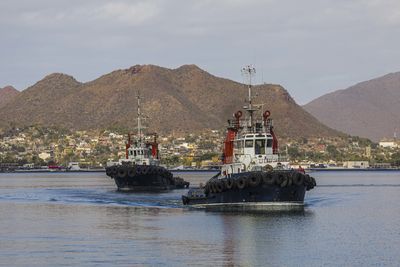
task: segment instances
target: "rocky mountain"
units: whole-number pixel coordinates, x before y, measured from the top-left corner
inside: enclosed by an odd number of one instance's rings
[[[7,86],[3,88],[0,88],[0,107],[4,106],[7,103],[13,98],[20,93],[20,92],[13,87],[11,86]]]
[[[304,108],[325,124],[335,129],[351,134],[369,138],[372,140],[377,141],[385,137],[393,137],[394,130],[400,131],[400,72],[386,75],[382,77],[359,83],[344,90],[339,90],[329,94],[320,97],[305,105]]]
[[[143,98],[142,110],[148,117],[147,123],[149,127],[148,131],[167,132],[192,132],[207,128],[214,129],[221,129],[225,127],[227,119],[232,118],[232,114],[243,106],[244,100],[247,94],[247,89],[245,85],[229,80],[213,76],[194,65],[185,65],[175,69],[169,69],[151,65],[137,65],[127,69],[114,71],[90,82],[80,83],[70,76],[63,74],[52,74],[28,88],[0,109],[0,126],[41,124],[47,126],[58,126],[76,129],[100,129],[118,127],[133,130],[135,126],[136,108],[136,95],[139,90]],[[310,136],[335,136],[337,132],[325,126],[299,106],[295,102],[285,89],[278,85],[266,84],[257,86],[253,89],[258,96],[258,104],[264,104],[264,109],[269,109],[275,121],[275,127],[281,136],[305,137]]]

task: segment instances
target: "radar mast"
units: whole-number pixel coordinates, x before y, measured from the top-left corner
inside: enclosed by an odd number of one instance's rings
[[[247,103],[249,105],[242,107],[247,111],[249,118],[249,120],[247,124],[247,127],[250,132],[254,132],[254,112],[258,110],[254,105],[253,107],[252,98],[252,79],[256,72],[256,70],[252,65],[248,65],[243,68],[242,69],[242,74],[246,79],[247,77],[248,96]]]

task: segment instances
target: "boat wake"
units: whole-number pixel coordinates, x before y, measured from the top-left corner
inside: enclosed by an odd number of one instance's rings
[[[46,202],[54,204],[75,205],[105,205],[122,206],[145,207],[172,208],[177,208],[182,207],[180,200],[181,191],[166,193],[138,193],[132,194],[115,191],[91,190],[83,189],[69,188],[67,189],[49,189],[22,191],[5,192],[6,190],[1,190],[0,198],[0,202],[32,203],[39,202]]]
[[[400,187],[400,184],[328,184],[326,185],[318,185],[318,187]]]

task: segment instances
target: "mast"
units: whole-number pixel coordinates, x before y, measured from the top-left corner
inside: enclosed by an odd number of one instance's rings
[[[247,111],[247,112],[249,116],[249,122],[248,129],[249,127],[250,131],[253,131],[254,125],[254,112],[258,109],[253,108],[252,99],[252,76],[256,73],[256,69],[251,65],[247,65],[246,67],[242,68],[242,73],[248,80],[248,85],[247,83],[248,89],[248,97],[247,101],[248,105],[243,108]]]
[[[139,143],[142,143],[142,127],[141,116],[142,116],[140,108],[140,102],[141,98],[140,95],[140,91],[138,91],[137,98],[137,127]]]

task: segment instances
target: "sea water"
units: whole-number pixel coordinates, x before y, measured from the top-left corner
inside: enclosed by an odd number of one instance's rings
[[[162,193],[117,193],[114,181],[102,173],[0,173],[0,266],[152,266],[156,265],[179,266],[201,265],[210,266],[338,266],[400,266],[400,172],[356,171],[348,172],[332,171],[310,173],[316,178],[318,186],[306,193],[304,210],[299,212],[264,212],[250,213],[212,212],[184,207],[181,203],[181,196],[187,190],[178,190]],[[176,174],[196,185],[203,183],[215,173],[207,172],[181,172]]]

